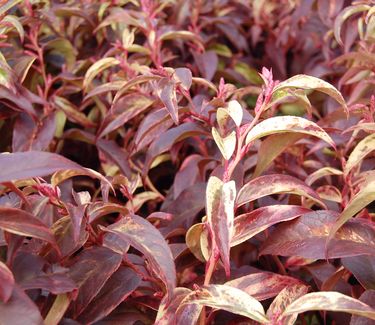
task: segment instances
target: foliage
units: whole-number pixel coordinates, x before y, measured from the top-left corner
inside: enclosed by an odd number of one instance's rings
[[[372,324],[375,320],[375,236],[374,217],[375,183],[374,136],[375,6],[371,0],[350,2],[341,0],[283,1],[85,0],[78,1],[12,0],[0,3],[0,183],[0,324],[269,324]]]

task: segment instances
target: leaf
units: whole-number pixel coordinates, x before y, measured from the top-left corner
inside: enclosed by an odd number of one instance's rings
[[[201,237],[204,230],[204,224],[202,223],[197,223],[190,227],[186,234],[186,239],[185,241],[187,246],[196,258],[202,262],[206,262],[206,259],[202,251],[201,244]]]
[[[110,161],[119,166],[121,173],[122,173],[130,179],[132,174],[131,170],[128,159],[129,159],[129,154],[123,149],[117,145],[115,141],[111,140],[99,139],[96,143],[98,150]]]
[[[132,215],[122,219],[106,228],[102,230],[118,235],[126,241],[132,246],[144,254],[146,258],[150,263],[155,275],[161,279],[166,286],[168,295],[171,295],[176,285],[176,272],[173,257],[170,249],[160,232],[148,221],[136,215]],[[147,233],[147,237],[143,235]]]
[[[109,314],[122,302],[131,294],[135,291],[141,282],[140,276],[133,270],[131,268],[120,266],[120,268],[113,274],[83,313],[78,317],[78,321],[84,324],[92,324],[102,319]]]
[[[245,184],[238,193],[236,205],[238,207],[265,196],[282,193],[294,194],[307,197],[325,208],[325,205],[320,198],[317,193],[300,180],[292,176],[280,174],[275,174],[273,175],[267,175],[258,177]]]
[[[234,180],[226,183],[225,183],[215,176],[211,176],[208,181],[206,192],[206,205],[207,221],[211,228],[212,232],[213,250],[218,249],[223,263],[226,274],[229,276],[230,272],[230,258],[229,254],[230,250],[230,244],[233,233],[234,207],[234,204],[236,196],[236,189]]]
[[[154,158],[160,154],[170,149],[174,143],[181,141],[189,137],[200,135],[206,135],[207,133],[201,126],[196,123],[192,122],[187,122],[168,130],[161,134],[159,136],[152,144],[149,148],[147,152],[147,156],[146,161],[144,167],[144,173],[145,175]]]
[[[212,127],[212,135],[221,153],[225,160],[229,160],[232,156],[235,150],[237,141],[236,134],[235,130],[234,132],[233,130],[230,134],[223,138],[219,133],[215,127]]]
[[[316,181],[321,178],[327,176],[336,175],[334,176],[339,176],[343,174],[343,172],[335,168],[329,167],[325,167],[321,168],[311,174],[306,178],[305,182],[310,186]]]
[[[338,43],[342,46],[344,45],[341,38],[341,31],[343,23],[351,16],[357,13],[358,13],[369,10],[371,6],[363,4],[359,4],[357,5],[349,6],[343,9],[337,16],[334,22],[334,34],[336,39]]]
[[[172,119],[177,126],[179,123],[178,110],[178,106],[176,94],[175,85],[170,82],[165,85],[160,87],[162,87],[160,94],[160,99],[163,103],[168,111]]]
[[[6,303],[10,298],[11,297],[15,282],[14,277],[11,271],[7,266],[7,265],[0,261],[0,301]]]
[[[297,279],[292,277],[281,275],[275,273],[269,272],[258,272],[247,275],[241,277],[227,282],[225,284],[239,289],[247,293],[253,297],[258,300],[265,300],[273,297],[277,295],[285,288],[289,286],[298,285],[302,286],[301,282]]]
[[[71,42],[66,38],[58,37],[47,42],[44,46],[45,52],[49,51],[53,54],[58,55],[64,60],[69,71],[73,70],[74,66],[76,62],[76,58],[78,54],[78,52]]]
[[[345,101],[341,93],[333,86],[329,83],[318,78],[311,76],[300,74],[301,75],[296,75],[280,83],[273,89],[273,93],[279,90],[286,88],[300,88],[306,90],[316,90],[324,93],[336,100],[343,108],[349,115],[349,111]]]
[[[267,119],[254,126],[246,136],[246,145],[260,138],[271,134],[280,133],[284,133],[288,132],[293,133],[300,133],[309,135],[317,137],[321,139],[329,144],[335,148],[335,144],[329,135],[321,128],[315,123],[303,118],[295,116],[275,116]]]
[[[375,320],[375,310],[366,304],[358,300],[345,295],[338,292],[316,292],[312,293],[309,293],[299,298],[289,305],[284,312],[283,315],[284,316],[290,315],[296,313],[302,313],[307,311],[316,310],[321,310],[350,313],[354,315],[363,316]]]
[[[61,294],[56,297],[56,298],[47,315],[44,321],[44,325],[53,325],[58,324],[63,317],[70,303],[70,299],[67,294]]]
[[[286,133],[284,134],[279,134],[271,135],[261,142],[261,144],[258,150],[258,158],[256,167],[252,176],[252,178],[255,178],[262,174],[271,164],[276,157],[280,155],[283,151],[304,137],[304,135],[299,133]]]
[[[156,139],[156,136],[162,134],[172,126],[173,122],[170,117],[169,113],[164,109],[159,109],[148,114],[145,118],[140,124],[136,134],[134,142],[136,147],[135,151],[139,151]]]
[[[155,321],[155,325],[174,324],[176,323],[176,312],[181,302],[191,291],[191,289],[180,287],[174,289],[173,293],[173,297],[171,301],[168,300],[169,297],[165,296],[162,300],[159,306],[158,312]]]
[[[77,107],[74,106],[71,102],[64,98],[55,95],[53,100],[56,106],[62,110],[66,115],[70,121],[77,123],[87,128],[94,127],[95,125],[90,119],[86,117],[86,115],[79,111]]]
[[[0,21],[2,22],[10,24],[16,29],[19,35],[21,42],[22,43],[23,43],[25,34],[24,29],[18,18],[18,17],[11,15],[7,15]],[[1,7],[0,10],[1,12]]]
[[[113,251],[104,247],[94,247],[96,246],[83,250],[76,258],[70,269],[69,275],[78,286],[79,288],[78,295],[76,299],[71,305],[69,309],[71,314],[74,318],[80,315],[89,304],[97,295],[111,276],[120,266],[122,259],[121,255],[113,252]]]
[[[10,10],[11,8],[15,6],[23,0],[9,0],[2,2],[2,5],[0,7],[0,16],[6,13],[6,11]]]
[[[370,175],[364,180],[360,186],[359,190],[351,199],[347,204],[345,208],[342,212],[330,231],[329,238],[327,244],[329,247],[329,242],[338,230],[353,216],[364,208],[373,201],[375,200],[375,193],[374,189],[375,183],[375,179],[374,175]]]
[[[13,131],[12,148],[13,152],[34,150],[37,151],[42,151],[47,149],[53,139],[56,128],[56,114],[52,113],[47,116],[36,123],[27,113],[22,113],[18,115]]]
[[[238,128],[241,124],[243,117],[243,109],[239,102],[236,100],[232,100],[228,102],[228,104],[227,109],[228,113],[235,123]]]
[[[300,284],[295,285],[288,286],[283,289],[273,301],[267,311],[267,316],[271,319],[277,324],[277,323],[285,325],[293,325],[298,317],[297,313],[282,317],[282,315],[286,308],[294,301],[304,295],[308,292],[308,287],[304,285]]]
[[[339,258],[360,255],[372,255],[375,250],[375,230],[364,220],[357,219],[348,221],[335,235],[332,239],[328,250],[325,255],[326,242],[328,238],[330,231],[336,220],[337,216],[335,211],[316,211],[305,214],[295,220],[285,222],[278,226],[262,245],[260,255],[268,254],[286,256],[298,256],[309,259],[318,259]]]
[[[154,103],[154,101],[148,97],[138,94],[136,95],[130,95],[122,97],[112,108],[112,110],[106,115],[98,132],[98,138],[101,138],[122,126],[130,120],[140,114]]]
[[[344,175],[347,176],[353,168],[359,164],[368,154],[374,150],[375,150],[375,134],[370,134],[360,141],[355,147],[349,156],[344,169]]]
[[[229,312],[247,317],[263,324],[269,322],[264,312],[263,306],[254,298],[241,290],[227,285],[208,285],[194,291],[183,299],[177,312],[178,314],[179,309],[189,304],[194,304],[211,307],[217,309],[221,309]]]
[[[69,169],[76,170],[83,170],[83,167],[68,159],[57,154],[45,152],[33,151],[28,152],[10,153],[0,153],[0,165],[4,167],[0,171],[0,182],[6,182],[48,175],[60,170],[65,170]]]
[[[197,35],[189,31],[183,30],[179,31],[169,31],[159,36],[159,41],[163,41],[179,39],[187,40],[196,41],[199,43],[199,39]]]
[[[0,319],[2,324],[22,325],[26,324],[31,325],[43,325],[44,323],[38,308],[30,298],[16,285],[15,285],[13,289],[12,295],[9,300],[5,303],[0,301]]]
[[[50,292],[57,295],[64,293],[72,292],[73,290],[77,289],[77,286],[71,278],[67,274],[61,273],[54,273],[48,274],[42,274],[34,277],[28,278],[20,283],[21,287],[25,290],[36,289],[42,289]]]
[[[375,290],[366,290],[359,298],[360,301],[367,304],[373,308],[374,310],[375,306],[375,302],[374,304],[375,298]],[[372,325],[373,321],[368,318],[367,318],[360,316],[353,315],[350,322],[350,325]]]
[[[240,215],[234,219],[234,230],[231,242],[232,247],[237,245],[251,238],[273,225],[277,223],[294,219],[304,214],[311,212],[311,210],[300,206],[282,205],[272,205],[274,206],[261,207],[251,212]]]
[[[175,68],[174,74],[175,78],[180,82],[182,86],[185,90],[189,90],[192,84],[192,73],[190,69],[186,68],[177,68],[176,70]]]
[[[1,206],[0,209],[0,228],[11,233],[23,236],[28,236],[38,238],[48,242],[55,246],[56,244],[55,239],[52,233],[48,227],[41,221],[35,217],[31,214],[25,211],[20,209]]]
[[[201,74],[206,80],[211,81],[214,76],[215,75],[218,64],[218,59],[217,54],[213,51],[207,51],[203,53],[193,53],[196,64]]]
[[[87,71],[84,78],[83,84],[83,88],[87,91],[88,87],[97,75],[101,72],[108,68],[119,64],[120,62],[116,59],[112,57],[107,57],[99,60],[94,63]]]
[[[367,289],[371,289],[375,290],[375,260],[374,256],[368,256],[364,255],[362,256],[358,256],[346,257],[341,259],[342,265],[349,271],[350,271],[362,286]]]

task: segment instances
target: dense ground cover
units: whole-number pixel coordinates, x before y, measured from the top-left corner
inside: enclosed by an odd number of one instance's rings
[[[373,202],[375,198],[375,96],[375,7],[373,1],[315,0],[240,1],[228,0],[191,1],[121,0],[83,1],[0,1],[0,257],[0,324],[162,324],[337,324],[366,325],[375,323],[375,235]]]

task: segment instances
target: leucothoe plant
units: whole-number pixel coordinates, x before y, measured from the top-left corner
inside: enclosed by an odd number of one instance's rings
[[[0,3],[0,324],[157,324],[161,325],[260,324],[372,324],[375,319],[374,293],[375,245],[374,210],[375,161],[374,33],[375,13],[373,1],[232,1],[204,1],[116,0],[88,1],[8,0]]]

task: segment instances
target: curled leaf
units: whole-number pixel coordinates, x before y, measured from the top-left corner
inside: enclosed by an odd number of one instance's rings
[[[300,133],[309,135],[317,137],[321,139],[329,144],[335,148],[335,143],[331,138],[323,129],[313,122],[303,118],[295,116],[275,116],[267,119],[261,122],[251,129],[246,138],[246,144],[254,141],[260,138],[271,134],[291,132],[292,133]]]

